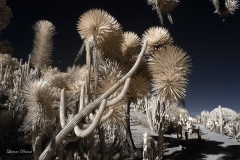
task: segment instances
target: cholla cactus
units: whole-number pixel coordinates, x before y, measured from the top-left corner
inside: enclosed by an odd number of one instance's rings
[[[231,122],[232,122],[237,119],[238,115],[236,112],[228,108],[223,107],[219,106],[219,107],[212,110],[209,115],[208,123],[208,127],[213,129],[214,127],[215,131],[220,131],[223,135],[224,131],[224,127],[225,129],[226,127],[225,125]]]
[[[190,58],[180,49],[171,45],[172,41],[167,29],[160,27],[153,27],[146,31],[143,36],[142,45],[139,37],[134,32],[126,32],[123,34],[121,27],[116,20],[111,15],[104,11],[99,9],[94,9],[86,12],[80,17],[77,25],[77,29],[81,37],[84,41],[84,45],[86,50],[86,65],[82,67],[72,67],[65,73],[58,70],[59,69],[48,67],[51,63],[51,53],[53,48],[52,37],[55,33],[55,27],[51,22],[45,21],[38,21],[34,27],[35,32],[35,36],[32,53],[31,63],[35,70],[30,68],[29,63],[22,65],[22,62],[10,66],[3,63],[0,69],[0,80],[5,82],[1,84],[1,88],[8,88],[7,84],[13,85],[10,96],[13,100],[16,92],[17,98],[22,96],[22,101],[27,109],[27,113],[24,122],[23,129],[32,133],[33,141],[33,150],[35,153],[35,159],[51,159],[55,153],[60,159],[69,158],[63,157],[63,151],[66,144],[79,141],[82,142],[87,141],[87,156],[92,158],[96,148],[94,141],[94,131],[98,131],[100,142],[103,142],[100,136],[101,126],[105,122],[109,122],[112,126],[124,120],[130,121],[130,103],[139,99],[143,99],[149,92],[151,87],[152,77],[154,82],[154,90],[157,96],[153,106],[147,106],[146,110],[151,117],[152,127],[159,131],[160,149],[159,154],[163,150],[163,142],[165,109],[169,107],[185,96],[187,80],[187,76],[190,71]],[[179,2],[176,0],[149,0],[149,4],[153,5],[160,15],[167,14],[170,21],[172,21],[170,13]],[[45,135],[52,136],[50,141],[43,152],[41,146]],[[128,106],[126,112],[123,120],[123,105]],[[75,158],[79,160],[80,154],[76,150]],[[3,62],[10,58],[2,56]],[[149,55],[144,57],[146,49]],[[128,126],[126,125],[130,131],[130,122]],[[18,75],[15,79],[13,75]],[[11,84],[7,81],[11,79]]]
[[[70,133],[70,132],[74,130],[74,133],[79,137],[85,137],[89,135],[97,126],[102,120],[101,120],[101,116],[105,106],[111,106],[116,104],[124,97],[126,93],[130,83],[130,79],[128,78],[133,75],[137,68],[141,60],[146,49],[147,43],[148,42],[146,42],[140,53],[136,62],[128,73],[120,79],[111,87],[104,93],[92,102],[88,104],[82,104],[85,106],[81,109],[79,109],[79,111],[54,138],[54,142],[53,140],[45,149],[40,156],[39,159],[50,159],[58,147]],[[96,110],[100,103],[101,103],[99,110],[95,117],[93,122],[85,128],[81,128],[83,127],[76,125],[79,123],[87,116],[95,110]],[[111,95],[125,82],[123,89],[119,95],[115,98],[109,99],[110,95]],[[84,94],[82,95],[81,93],[80,102],[83,98]],[[64,108],[62,104],[60,108]],[[81,92],[83,91],[85,90],[81,90]],[[63,116],[64,118],[64,114],[62,114]],[[102,118],[105,119],[103,116]]]
[[[221,109],[222,111],[223,121],[225,122],[232,121],[237,119],[238,115],[235,111],[229,108],[222,107],[220,108],[216,108],[211,111],[209,115],[209,118],[213,120],[214,119],[218,119],[221,113]]]

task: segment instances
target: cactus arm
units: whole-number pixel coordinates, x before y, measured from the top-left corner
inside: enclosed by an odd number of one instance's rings
[[[126,81],[126,82],[121,92],[117,97],[112,99],[108,101],[107,102],[107,106],[115,105],[117,103],[121,100],[122,100],[122,99],[126,94],[127,91],[130,84],[130,79],[129,77]]]
[[[108,113],[101,117],[100,123],[102,123],[108,119],[113,113],[113,109],[112,109],[108,111]],[[93,121],[94,121],[95,117],[92,113],[89,115],[90,120]],[[82,127],[81,126],[81,128],[82,128]]]
[[[91,113],[89,115],[90,120],[93,121],[94,121],[95,116],[93,115],[95,114]]]
[[[44,139],[40,136],[37,136],[35,139],[34,143],[33,141],[33,151],[35,159],[36,159],[40,156],[41,152],[42,144],[42,139]]]
[[[80,129],[81,128],[77,125],[74,127],[74,131],[77,136],[83,138],[84,138],[89,135],[89,134],[95,130],[99,123],[103,112],[106,105],[106,99],[104,99],[101,104],[100,109],[99,107],[99,111],[96,115],[93,122],[92,123],[88,128],[84,130]]]
[[[63,89],[61,90],[60,105],[60,109],[59,107],[60,113],[60,123],[62,128],[64,128],[66,125],[65,108],[65,99],[64,92],[65,94],[65,89]]]
[[[50,142],[42,153],[39,158],[39,160],[48,159],[50,159],[56,150],[58,146],[64,139],[73,129],[82,119],[91,113],[102,100],[107,98],[108,97],[128,78],[132,76],[135,72],[140,63],[141,60],[145,52],[147,45],[147,41],[145,41],[141,51],[135,63],[129,72],[123,77],[107,91],[99,97],[94,101],[86,106],[82,111],[74,116],[71,120],[55,137],[52,142]]]
[[[100,121],[100,123],[102,123],[108,119],[109,119],[109,118],[113,113],[113,109],[109,110],[109,111],[106,115],[102,116],[102,117]]]
[[[85,88],[85,84],[81,87],[80,98],[79,111],[80,112],[83,108],[83,107],[85,104],[84,100],[84,96],[85,92],[84,93]]]
[[[87,103],[91,102],[90,101],[90,81],[91,65],[91,59],[92,55],[91,57],[92,52],[92,48],[89,43],[86,43],[86,64],[87,68],[86,79],[85,83],[86,81],[86,89],[87,99]]]

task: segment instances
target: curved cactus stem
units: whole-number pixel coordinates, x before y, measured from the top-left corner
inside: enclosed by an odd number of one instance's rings
[[[145,41],[143,45],[142,49],[135,63],[129,72],[123,77],[107,91],[91,103],[86,106],[85,107],[80,113],[76,114],[66,126],[53,138],[52,142],[50,142],[42,153],[39,158],[39,160],[50,159],[56,150],[58,146],[64,139],[73,129],[82,119],[90,114],[102,101],[108,97],[121,85],[125,82],[127,78],[131,77],[135,72],[140,63],[141,60],[145,52],[147,45],[147,41]]]
[[[86,89],[87,99],[87,103],[91,102],[90,101],[90,81],[91,65],[91,59],[92,55],[91,57],[92,52],[92,48],[89,43],[86,43],[86,64],[87,68],[86,79],[85,83],[86,81]]]
[[[113,113],[113,109],[109,110],[109,111],[106,115],[102,116],[101,121],[100,119],[100,123],[102,123],[108,119]]]
[[[79,104],[80,102],[79,107],[79,112],[82,110],[85,104],[85,100],[84,97],[85,91],[84,93],[85,89],[85,84],[84,84],[81,89],[80,96],[80,100]]]
[[[98,89],[97,88],[98,82],[98,73],[99,75],[98,70],[98,59],[96,49],[95,47],[93,54],[93,58],[91,59],[93,59],[93,63],[94,77],[94,90]]]
[[[93,113],[90,113],[89,116],[90,120],[93,122],[95,117]]]
[[[91,92],[87,89],[90,89],[90,86],[88,87],[89,82],[88,82],[90,78],[90,72],[87,71],[86,73],[85,82],[86,84],[84,88],[85,88],[85,91],[84,91],[86,95],[85,102],[85,104],[89,104],[90,102],[90,93],[88,92]]]
[[[113,113],[113,109],[112,109],[108,111],[108,113],[101,117],[100,123],[102,123],[108,119]],[[90,120],[93,121],[94,121],[95,117],[94,114],[91,113],[89,116]],[[81,128],[82,128],[82,127],[81,126]]]
[[[33,151],[35,159],[38,159],[39,155],[40,157],[42,145],[42,139],[44,139],[40,136],[37,136],[34,141],[33,144]]]
[[[114,105],[120,101],[120,99],[121,101],[124,96],[125,96],[127,91],[130,84],[130,79],[129,77],[126,81],[124,86],[121,92],[117,97],[112,99],[106,102],[108,103],[105,105],[109,106]]]
[[[65,99],[64,92],[65,94],[65,89],[63,89],[61,90],[60,105],[60,109],[59,107],[60,113],[60,123],[62,128],[64,128],[66,125],[65,108]]]
[[[94,121],[92,123],[88,128],[84,130],[80,129],[81,128],[77,125],[74,127],[74,131],[77,136],[83,138],[84,138],[94,131],[98,125],[103,112],[106,105],[106,99],[104,99],[101,104],[100,109],[99,107],[99,111],[95,117]]]

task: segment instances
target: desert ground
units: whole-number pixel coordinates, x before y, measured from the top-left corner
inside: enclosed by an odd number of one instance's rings
[[[216,133],[206,129],[204,125],[196,125],[196,128],[200,128],[201,141],[200,142],[196,133],[189,136],[188,143],[186,141],[184,137],[181,141],[178,141],[175,134],[170,134],[172,135],[166,134],[164,135],[165,139],[164,140],[166,145],[164,153],[163,160],[240,160],[240,142],[235,140],[231,137],[224,135],[219,134],[221,133]],[[148,124],[147,116],[140,111],[135,110],[131,110],[130,115],[131,113],[131,129],[133,137],[134,142],[137,148],[141,150],[143,143],[143,135],[145,132],[148,133],[148,141],[156,144],[157,142],[158,135],[151,130]],[[21,154],[17,156],[13,154],[8,154],[8,160],[16,160],[14,159],[21,160],[32,159],[34,155],[28,154]]]
[[[186,148],[187,144],[184,137],[182,141],[177,141],[176,135],[171,135],[165,134],[165,139],[166,147],[163,159],[166,160],[240,160],[240,142],[236,141],[231,137],[224,135],[219,134],[221,133],[216,133],[206,129],[204,125],[196,125],[196,129],[198,126],[200,127],[201,141],[198,140],[196,132],[190,135],[188,141],[189,149]],[[149,141],[153,140],[156,144],[157,140],[157,134],[155,133],[149,128],[146,115],[136,110],[132,110],[131,113],[132,120],[131,123],[131,128],[133,136],[134,142],[137,147],[141,147],[143,140],[143,135],[146,131],[149,135]]]

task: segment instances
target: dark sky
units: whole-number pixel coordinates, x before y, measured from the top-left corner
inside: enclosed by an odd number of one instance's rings
[[[192,72],[189,79],[188,92],[186,103],[192,116],[200,113],[204,108],[210,111],[219,105],[224,107],[228,107],[240,112],[240,29],[240,10],[237,11],[230,23],[223,23],[222,19],[216,14],[214,14],[214,8],[209,0],[180,0],[180,5],[176,8],[172,14],[174,25],[170,25],[165,16],[164,18],[165,26],[169,31],[174,40],[174,44],[180,47],[191,56],[193,65]],[[90,9],[97,8],[103,9],[115,17],[122,26],[124,31],[134,31],[141,37],[144,31],[149,28],[160,24],[156,13],[147,3],[147,0],[52,0],[43,0],[35,1],[23,0],[19,1],[13,0],[7,0],[7,3],[13,12],[13,17],[8,28],[2,31],[1,40],[10,40],[14,49],[14,57],[26,59],[32,50],[33,32],[32,26],[39,20],[45,19],[51,21],[56,27],[57,33],[54,38],[54,45],[55,49],[53,54],[54,66],[64,69],[72,63],[82,43],[76,29],[77,21],[81,14]]]

